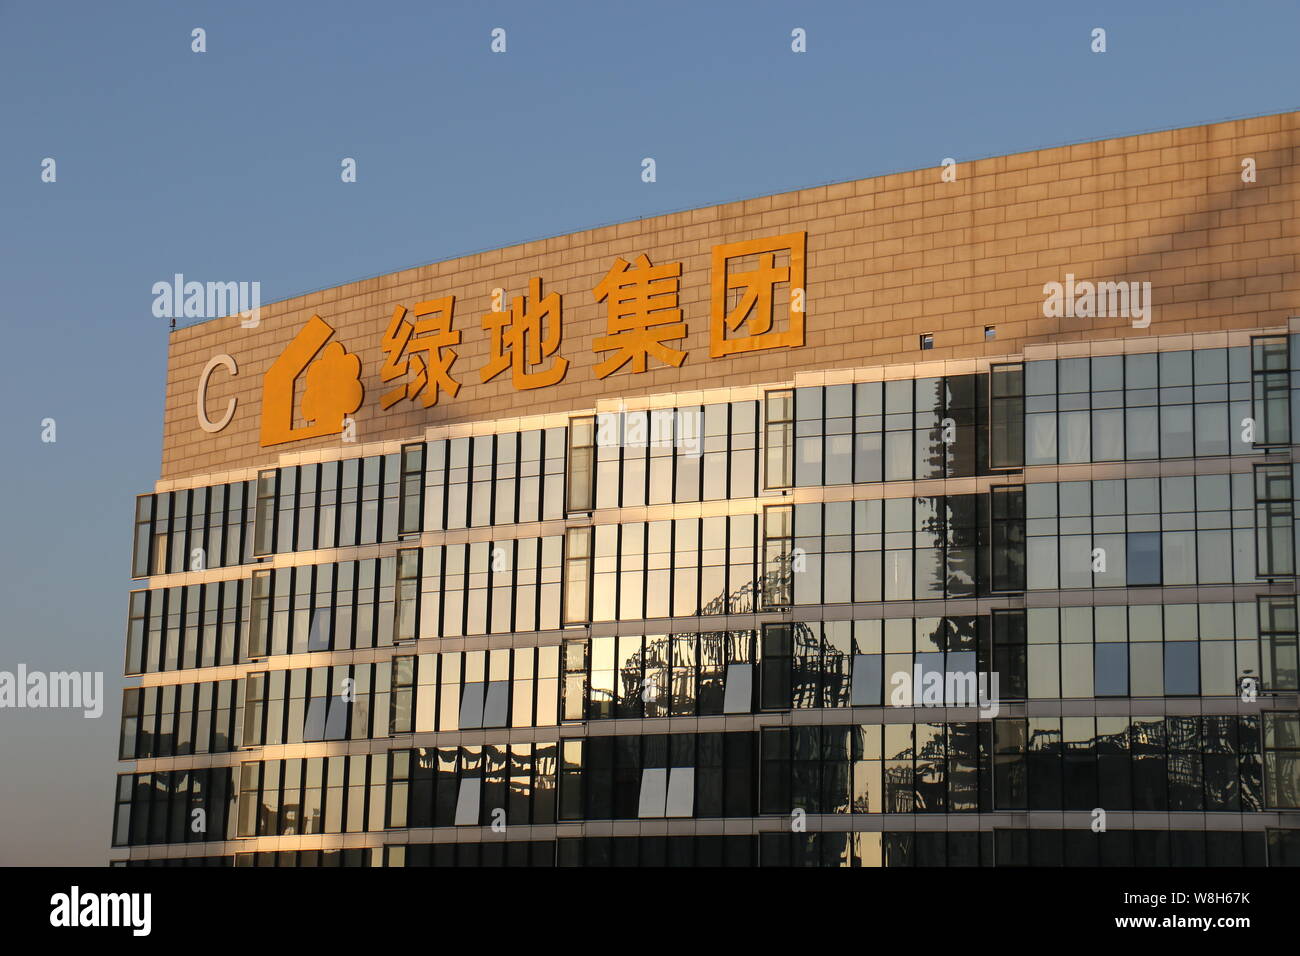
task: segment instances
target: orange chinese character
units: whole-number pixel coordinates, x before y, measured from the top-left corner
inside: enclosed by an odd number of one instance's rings
[[[395,308],[392,320],[384,335],[381,348],[387,357],[380,373],[381,381],[387,382],[415,371],[413,378],[382,396],[381,408],[386,410],[404,398],[414,400],[423,393],[423,404],[426,409],[437,404],[439,391],[445,391],[454,399],[461,385],[450,377],[449,371],[458,356],[450,347],[461,344],[461,331],[452,329],[454,296],[416,303],[412,311],[417,320],[413,325],[405,319],[407,309],[400,305]],[[416,353],[429,353],[428,360]]]
[[[550,368],[544,371],[529,371],[530,367],[537,366],[557,352],[561,342],[561,295],[553,292],[542,298],[540,277],[529,280],[529,297],[515,296],[508,312],[492,312],[483,316],[482,327],[490,333],[489,361],[480,371],[481,382],[487,382],[508,368],[512,368],[512,382],[516,389],[532,389],[556,384],[564,379],[569,361],[562,357],[556,357]],[[543,319],[548,320],[543,332]]]
[[[599,352],[618,349],[616,353],[595,366],[596,378],[604,378],[632,360],[632,372],[641,373],[647,370],[647,355],[652,354],[664,364],[679,367],[685,359],[685,353],[664,344],[686,337],[687,329],[678,306],[678,292],[681,264],[675,263],[653,267],[646,254],[637,256],[635,267],[620,257],[593,292],[596,302],[608,301],[608,335],[594,340],[593,350]]]
[[[802,346],[804,342],[806,233],[801,232],[716,246],[712,249],[710,355],[715,357],[764,349]],[[778,289],[786,286],[788,326],[784,331],[771,331],[778,320]],[[756,264],[747,271],[728,272],[728,261],[749,256],[756,257]],[[735,308],[728,309],[733,290],[742,290]],[[735,332],[747,322],[746,334],[731,339],[727,334]],[[777,253],[788,253],[788,265],[777,265]]]

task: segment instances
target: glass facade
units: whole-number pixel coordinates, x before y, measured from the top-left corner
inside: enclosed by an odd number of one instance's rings
[[[1300,335],[1259,335],[1243,346],[992,362],[976,373],[763,388],[758,399],[573,416],[567,426],[412,440],[383,454],[255,469],[239,480],[143,495],[136,501],[133,570],[145,585],[130,594],[123,707],[113,844],[131,865],[368,866],[715,866],[1294,865],[1300,862],[1300,739],[1293,420],[1300,418]]]

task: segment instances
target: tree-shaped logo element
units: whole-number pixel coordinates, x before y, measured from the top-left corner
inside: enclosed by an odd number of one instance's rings
[[[340,431],[343,418],[360,407],[364,392],[360,381],[361,363],[358,355],[347,353],[341,343],[333,342],[326,346],[320,357],[307,368],[302,404],[303,418],[310,422],[338,423]]]

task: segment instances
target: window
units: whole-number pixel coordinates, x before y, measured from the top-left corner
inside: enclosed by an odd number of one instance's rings
[[[1008,700],[1024,700],[1027,695],[1027,630],[1026,613],[1024,609],[992,610],[991,619],[993,658],[993,673],[998,675],[1000,696]]]
[[[1024,591],[1026,581],[1025,486],[1010,486],[990,488],[991,517],[992,590],[997,591]]]
[[[1094,692],[1097,697],[1124,697],[1129,695],[1128,677],[1129,646],[1126,642],[1100,643],[1094,644]]]
[[[765,396],[764,461],[764,489],[791,488],[793,481],[794,390],[768,391]]]
[[[1295,596],[1277,597],[1263,596],[1258,599],[1258,612],[1262,668],[1263,688],[1272,691],[1296,691],[1299,687],[1297,669],[1297,607]]]
[[[587,657],[589,641],[584,640],[566,641],[563,647],[564,680],[562,689],[563,695],[563,720],[582,721],[585,717],[585,703],[587,695]]]
[[[760,707],[765,710],[779,710],[790,709],[792,705],[793,638],[791,624],[770,624],[764,626],[762,634],[762,654],[760,664]]]
[[[993,724],[993,786],[994,808],[1001,810],[1028,809],[1028,789],[1026,767],[1028,732],[1028,722],[1023,719],[994,719]]]
[[[1161,536],[1159,532],[1143,532],[1141,533],[1129,533],[1126,538],[1126,554],[1127,586],[1159,585],[1162,583],[1161,550]]]
[[[151,573],[156,575],[168,573],[169,551],[169,534],[171,527],[171,502],[173,495],[169,494],[155,495],[152,546]]]
[[[850,706],[880,706],[882,702],[882,656],[878,653],[872,654],[854,654],[852,661]]]
[[[275,549],[276,492],[278,472],[274,470],[266,470],[258,473],[254,534],[254,556],[271,555]]]
[[[764,509],[764,569],[762,593],[763,607],[787,607],[793,603],[793,575],[796,556],[793,552],[793,506],[775,506]]]
[[[996,328],[993,326],[984,326],[984,336],[985,340],[992,340],[996,338]]]
[[[568,528],[565,536],[563,625],[590,622],[590,611],[592,555],[592,527]]]
[[[129,675],[141,673],[145,668],[144,656],[146,649],[147,621],[150,592],[145,590],[131,592],[129,603],[129,615],[125,674]]]
[[[639,818],[689,817],[693,816],[695,769],[691,767],[643,768],[637,814]]]
[[[572,418],[569,423],[568,476],[566,511],[570,513],[590,512],[595,506],[595,457],[596,435],[595,416]]]
[[[727,663],[725,672],[723,712],[728,714],[735,713],[749,713],[752,708],[752,695],[753,667],[752,663]]]
[[[248,635],[245,658],[260,658],[268,656],[269,638],[271,621],[272,571],[269,569],[253,572],[252,579]]]
[[[264,743],[264,721],[268,683],[268,672],[256,672],[246,675],[245,684],[242,746],[257,746]]]
[[[1291,465],[1258,465],[1254,467],[1256,508],[1257,575],[1264,578],[1295,575],[1294,550],[1294,510],[1292,496]]]
[[[253,761],[241,764],[238,800],[238,828],[237,832],[239,836],[257,836],[259,817],[259,795],[262,767],[260,762]]]
[[[1287,445],[1290,440],[1289,403],[1290,398],[1289,379],[1288,342],[1286,336],[1261,336],[1252,339],[1252,399],[1255,424],[1255,446]]]
[[[420,562],[421,550],[417,548],[399,550],[396,555],[397,578],[394,605],[394,644],[415,641],[418,636],[418,610],[420,595]]]
[[[416,660],[414,656],[400,656],[392,658],[391,667],[391,686],[389,728],[389,735],[411,733],[413,729]]]
[[[929,350],[933,348],[934,342],[934,337],[932,333],[922,333],[919,338],[919,348],[922,350]]]
[[[1268,808],[1291,809],[1300,808],[1300,716],[1293,713],[1275,713],[1265,712],[1263,716],[1263,738],[1265,789]]]
[[[424,473],[425,469],[425,444],[403,445],[401,455],[399,534],[416,533],[422,530]]]
[[[1200,691],[1199,658],[1199,642],[1186,640],[1178,641],[1168,640],[1168,633],[1164,647],[1164,696],[1196,696]]]
[[[150,565],[149,561],[154,500],[154,495],[141,495],[136,498],[135,534],[132,567],[132,577],[137,578],[148,576]]]
[[[388,798],[388,806],[386,824],[387,828],[405,828],[408,824],[408,808],[410,797],[412,752],[408,750],[389,750]]]
[[[791,785],[790,728],[765,728],[761,730],[760,759],[761,768],[759,813],[787,813],[791,807]]]
[[[990,468],[1010,468],[1021,467],[1024,463],[1024,368],[1022,364],[992,366],[990,373]]]
[[[133,788],[135,776],[131,774],[119,774],[117,778],[117,786],[113,846],[124,846],[129,844]]]

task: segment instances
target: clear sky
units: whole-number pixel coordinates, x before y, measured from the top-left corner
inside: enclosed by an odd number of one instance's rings
[[[0,1],[0,671],[103,671],[107,703],[97,721],[73,711],[0,709],[0,863],[101,864],[107,861],[123,666],[133,495],[149,491],[159,472],[167,320],[153,317],[151,286],[179,272],[196,279],[260,281],[265,302],[482,249],[665,212],[958,160],[1298,108],[1294,42],[1300,31],[1300,5],[1281,3],[839,2],[835,0],[635,2],[573,0],[374,2],[32,2]],[[340,182],[342,158],[357,159],[358,182]],[[1093,27],[1107,30],[1107,53],[1089,51]],[[657,183],[640,181],[642,158],[657,160]],[[506,29],[507,52],[490,52],[490,32]],[[807,30],[807,53],[791,52],[793,28]],[[206,29],[207,53],[191,52],[193,28]],[[57,182],[40,181],[44,158],[56,159]],[[41,441],[45,418],[56,420],[55,443]]]

